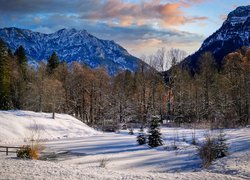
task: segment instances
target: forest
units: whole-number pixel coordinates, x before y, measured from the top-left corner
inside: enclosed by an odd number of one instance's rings
[[[152,116],[156,116],[163,120],[169,120],[177,125],[184,124],[207,124],[214,127],[235,127],[248,125],[250,109],[250,47],[244,47],[224,57],[222,67],[218,67],[214,58],[210,52],[206,52],[199,57],[199,70],[194,74],[190,74],[189,70],[182,67],[179,63],[184,57],[184,53],[180,50],[173,49],[167,52],[163,49],[159,50],[156,54],[149,57],[141,58],[151,66],[148,66],[145,62],[140,64],[137,72],[122,71],[114,76],[110,76],[104,68],[90,69],[86,65],[75,62],[68,64],[63,60],[58,59],[56,52],[53,52],[47,62],[42,61],[36,66],[29,65],[24,48],[21,45],[13,54],[2,40],[0,42],[0,109],[5,110],[20,109],[41,112],[52,112],[55,119],[55,113],[64,113],[72,115],[91,126],[104,125],[106,121],[115,125],[126,122],[135,122],[146,125]],[[160,71],[165,71],[167,65],[170,67],[166,74]]]

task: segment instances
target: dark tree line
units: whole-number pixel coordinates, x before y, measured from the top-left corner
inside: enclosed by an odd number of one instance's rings
[[[171,88],[168,88],[169,92],[171,95],[169,101],[171,105],[170,110],[170,114],[174,115],[174,117],[179,117],[180,122],[195,122],[199,123],[202,122],[209,123],[216,126],[229,127],[248,124],[250,109],[249,102],[250,104],[250,48],[246,47],[241,48],[241,49],[231,53],[226,56],[223,61],[223,67],[219,69],[212,54],[209,52],[202,54],[199,60],[200,64],[199,72],[194,75],[190,75],[187,71],[182,69],[176,65],[172,66],[171,71]]]

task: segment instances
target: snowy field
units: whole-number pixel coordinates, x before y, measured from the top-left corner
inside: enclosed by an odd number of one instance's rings
[[[6,157],[4,153],[0,153],[0,179],[212,179],[250,179],[250,128],[225,130],[230,148],[230,155],[216,161],[207,169],[201,169],[201,161],[197,155],[197,147],[191,145],[192,137],[194,132],[192,129],[162,128],[162,132],[164,139],[164,146],[152,149],[147,146],[139,146],[136,142],[136,135],[128,135],[128,131],[123,131],[119,133],[101,133],[94,130],[70,116],[57,114],[55,120],[51,118],[51,114],[22,111],[5,112],[1,110],[0,115],[0,145],[13,144],[13,145],[27,143],[26,134],[33,134],[28,131],[33,131],[31,127],[42,126],[45,133],[39,133],[41,137],[45,139],[46,152],[61,153],[55,158],[48,161],[22,160],[16,159],[14,154]],[[205,130],[196,130],[195,133],[198,144],[202,142],[205,134],[213,132]],[[100,167],[101,160],[107,163],[105,167]],[[174,142],[177,146],[177,150],[172,149]],[[5,127],[10,129],[2,131]]]

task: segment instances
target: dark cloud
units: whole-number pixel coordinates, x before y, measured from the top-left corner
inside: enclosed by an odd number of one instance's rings
[[[69,12],[73,12],[79,7],[80,1],[76,0],[69,1],[65,0],[1,0],[0,3],[1,4],[0,9],[0,13],[3,14],[20,14],[41,13],[62,13]]]
[[[202,0],[194,0],[189,2],[181,0],[174,2],[159,3],[160,1],[155,1],[151,0],[138,3],[125,2],[121,0],[70,0],[34,0],[1,0],[0,13],[2,15],[16,15],[20,18],[25,15],[54,14],[62,13],[63,14],[67,14],[69,13],[78,15],[81,19],[98,20],[104,20],[111,21],[116,20],[120,25],[127,26],[133,23],[139,24],[144,23],[148,20],[156,20],[160,21],[164,25],[176,25],[188,23],[196,21],[200,21],[205,19],[205,17],[186,17],[185,13],[179,8],[183,7],[187,7],[192,3],[196,2],[200,2]]]

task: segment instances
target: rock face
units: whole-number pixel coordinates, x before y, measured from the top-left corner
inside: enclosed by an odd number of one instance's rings
[[[197,52],[192,55],[188,57],[181,63],[183,67],[188,67],[191,71],[195,71],[197,68],[199,63],[198,60],[200,55],[205,52],[208,51],[212,52],[215,58],[218,65],[220,65],[225,55],[238,49],[244,46],[250,46],[250,5],[246,6],[242,6],[235,9],[234,11],[230,12],[226,20],[223,24],[221,28],[214,33],[204,41],[201,47]]]
[[[124,48],[117,44],[113,41],[99,39],[94,36],[90,34],[85,30],[67,29],[62,29],[54,33],[50,34],[45,34],[28,30],[16,28],[4,28],[0,30],[0,36],[7,44],[12,51],[13,51],[21,45],[24,47],[30,63],[36,63],[42,60],[47,60],[54,50],[60,59],[70,63],[74,61],[80,62],[85,64],[91,68],[95,68],[101,66],[103,66],[108,69],[109,74],[114,74],[120,70],[137,71],[138,65],[141,61],[137,58],[129,54]]]

